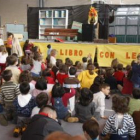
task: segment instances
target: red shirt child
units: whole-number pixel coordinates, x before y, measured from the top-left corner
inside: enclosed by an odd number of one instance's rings
[[[57,81],[62,85],[63,85],[65,78],[68,78],[68,66],[64,65],[63,64],[60,68],[60,72],[58,72],[58,74],[56,76]]]
[[[117,84],[123,85],[123,79],[125,76],[124,72],[122,71],[123,69],[123,65],[122,64],[118,64],[117,68],[119,69],[114,73],[115,80],[116,79],[117,80]]]

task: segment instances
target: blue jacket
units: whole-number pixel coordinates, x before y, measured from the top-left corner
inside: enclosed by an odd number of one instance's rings
[[[133,72],[131,80],[134,84],[139,84],[140,86],[140,65],[139,65],[136,63],[135,62],[132,66],[132,72]]]

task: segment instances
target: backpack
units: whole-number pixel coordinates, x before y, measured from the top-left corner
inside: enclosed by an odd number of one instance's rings
[[[55,108],[57,113],[57,117],[60,119],[63,119],[67,116],[68,112],[68,108],[64,106],[62,99],[63,98],[58,97],[56,98],[54,98],[54,108]]]

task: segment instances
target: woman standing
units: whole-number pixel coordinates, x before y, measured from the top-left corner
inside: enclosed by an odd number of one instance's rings
[[[23,55],[22,51],[19,40],[17,39],[19,38],[13,38],[12,43],[12,47],[11,52],[12,54],[15,53],[19,56],[18,57],[24,56]]]

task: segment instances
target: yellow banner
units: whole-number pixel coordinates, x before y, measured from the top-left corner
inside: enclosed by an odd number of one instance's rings
[[[43,57],[46,58],[47,54],[47,45],[50,44],[51,44],[52,48],[57,50],[58,52],[57,57],[58,59],[62,59],[63,61],[64,62],[65,62],[65,58],[69,57],[73,62],[78,61],[82,61],[82,57],[87,57],[89,54],[90,53],[92,58],[94,59],[95,55],[96,45],[88,44],[76,44],[62,43],[64,44],[58,43],[44,43],[34,42],[32,43],[36,46],[39,46],[40,49],[43,54]]]
[[[135,60],[137,56],[140,52],[140,46],[136,45],[97,45],[97,53],[98,51],[97,58],[98,62],[100,66],[108,67],[111,66],[111,63],[113,59],[117,58],[119,61],[119,63],[121,63],[125,66],[129,64],[130,65],[133,59],[134,60]]]

